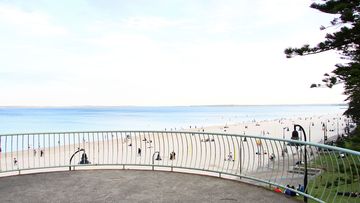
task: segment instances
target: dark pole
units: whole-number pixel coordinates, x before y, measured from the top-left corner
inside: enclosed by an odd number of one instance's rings
[[[306,145],[304,145],[304,165],[305,169],[304,176],[304,192],[306,195],[307,185],[307,177],[308,173],[307,168],[307,154]],[[295,124],[294,126],[294,130],[295,130],[297,126],[298,127],[303,131],[304,139],[305,143],[307,141],[306,138],[305,130],[304,130],[302,126]],[[307,202],[307,198],[308,197],[304,196],[304,202]]]

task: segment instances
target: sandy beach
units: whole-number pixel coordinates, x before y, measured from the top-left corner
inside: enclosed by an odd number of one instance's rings
[[[169,131],[157,133],[133,132],[114,132],[92,133],[58,134],[60,142],[56,142],[50,135],[42,136],[42,145],[35,149],[31,147],[25,150],[18,150],[14,147],[12,152],[1,152],[0,171],[14,171],[31,168],[63,166],[69,165],[69,158],[79,149],[84,149],[90,162],[96,165],[108,165],[117,169],[123,164],[127,164],[126,168],[145,168],[141,165],[149,165],[154,164],[160,166],[167,166],[197,168],[212,171],[218,171],[235,174],[247,174],[260,173],[265,167],[274,168],[268,158],[272,154],[276,154],[279,159],[283,146],[281,142],[263,141],[261,145],[254,145],[254,140],[247,142],[236,136],[213,136],[205,134],[196,134],[188,132],[220,133],[263,136],[290,139],[294,124],[299,124],[303,126],[310,142],[323,143],[325,125],[325,134],[328,138],[344,134],[344,130],[347,120],[340,115],[321,115],[310,117],[282,118],[271,120],[253,121],[198,128],[193,127],[183,131],[188,133],[182,134]],[[82,151],[74,156],[72,164],[78,164],[81,159]],[[14,136],[7,138],[14,143],[16,139],[27,139],[29,135],[25,135],[18,138]],[[37,142],[32,143],[30,138],[29,146],[37,146]],[[297,157],[291,157],[293,163],[297,161]],[[288,146],[289,151],[294,150]],[[279,165],[276,167],[285,167]]]

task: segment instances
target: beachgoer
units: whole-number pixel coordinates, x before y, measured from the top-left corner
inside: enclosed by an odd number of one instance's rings
[[[80,160],[79,164],[90,164],[90,161],[89,163],[87,155],[85,152],[82,154],[81,161]]]
[[[138,148],[138,155],[141,156],[141,148]]]
[[[17,166],[18,161],[16,160],[18,159],[14,158],[14,165]]]
[[[175,160],[175,157],[176,153],[174,151],[170,153],[170,160]]]
[[[36,156],[36,154],[37,152],[35,148],[33,151],[34,156]]]
[[[290,196],[296,196],[296,192],[294,191],[290,191]],[[291,186],[291,189],[295,190],[295,187],[293,186]]]
[[[156,159],[157,160],[162,160],[159,153],[158,152]]]
[[[40,150],[40,156],[41,158],[44,154],[44,151],[42,150]]]
[[[289,190],[290,186],[291,185],[287,185],[285,191],[284,190],[285,195],[291,196],[291,190]]]
[[[269,159],[272,160],[274,160],[276,158],[274,153],[272,153]]]
[[[230,161],[233,161],[233,156],[231,151],[228,155],[228,159],[226,160]]]
[[[299,183],[297,190],[301,192],[304,192],[304,186],[303,186],[300,184]]]

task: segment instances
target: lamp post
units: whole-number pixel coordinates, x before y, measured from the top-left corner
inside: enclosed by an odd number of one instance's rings
[[[304,176],[304,193],[306,193],[307,187],[307,177],[308,173],[307,168],[307,155],[306,144],[304,147],[304,169],[305,167]],[[305,131],[301,125],[295,124],[294,127],[294,131],[292,133],[292,140],[293,138],[298,140],[299,138],[299,134],[296,130],[297,126],[303,133],[305,143],[306,141],[306,135]],[[307,202],[307,198],[308,197],[304,196],[304,202]],[[300,163],[301,165],[301,162]]]
[[[156,160],[159,161],[161,160],[160,153],[159,151],[155,151],[152,156],[152,170],[154,170],[154,165],[155,155],[157,154]]]
[[[311,126],[314,126],[314,122],[310,122],[309,127],[309,136],[308,134],[309,138],[309,142],[311,142]]]
[[[324,123],[326,122],[324,122],[322,127],[324,132],[324,136],[323,140],[324,138],[323,144],[326,144],[327,138],[327,134],[326,136],[327,132],[327,125]]]
[[[337,117],[337,137],[339,137],[339,117]],[[341,119],[341,118],[340,117],[340,119]]]
[[[69,171],[71,171],[71,162],[73,158],[75,155],[76,154],[80,152],[81,151],[83,151],[85,154],[85,149],[82,149],[78,148],[78,149],[71,157],[69,161]],[[74,168],[75,170],[75,165]]]
[[[288,151],[287,150],[286,145],[284,140],[283,146],[284,144],[283,148],[283,157],[285,154],[284,153]],[[283,139],[285,139],[285,129],[287,131],[291,130],[287,127],[283,127]]]

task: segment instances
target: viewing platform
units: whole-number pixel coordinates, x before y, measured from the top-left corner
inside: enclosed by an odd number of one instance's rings
[[[358,202],[360,197],[359,193],[360,179],[359,180],[360,152],[328,145],[298,140],[299,134],[295,129],[290,140],[272,137],[218,133],[149,131],[107,131],[36,133],[0,135],[1,146],[0,163],[0,202],[38,202],[50,200],[57,202],[105,202],[118,202],[124,200],[131,202],[268,202],[294,201],[315,202]],[[275,189],[282,193],[276,193]]]
[[[0,202],[104,202],[275,202],[281,202],[285,203],[298,202],[281,194],[279,194],[261,187],[235,181],[200,175],[154,171],[126,170],[84,170],[82,171],[55,172],[5,177],[0,178]]]

